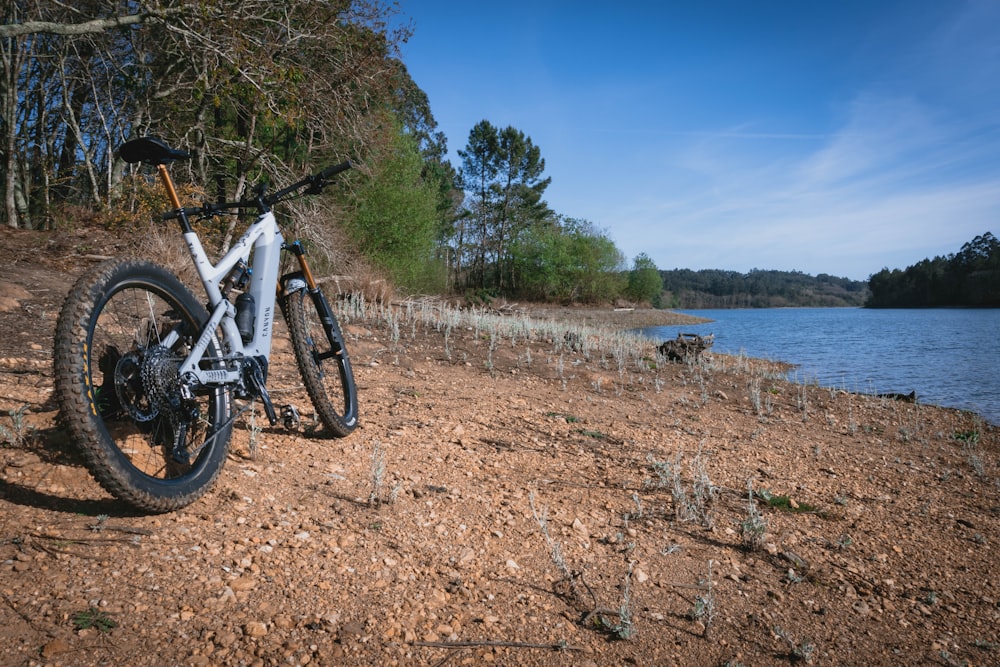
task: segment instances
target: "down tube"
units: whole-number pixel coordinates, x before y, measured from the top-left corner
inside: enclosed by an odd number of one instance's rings
[[[273,333],[276,298],[276,289],[281,258],[280,250],[284,240],[276,228],[274,234],[264,234],[255,242],[252,265],[253,269],[249,293],[253,296],[256,308],[256,316],[253,339],[244,346],[244,354],[269,358]]]

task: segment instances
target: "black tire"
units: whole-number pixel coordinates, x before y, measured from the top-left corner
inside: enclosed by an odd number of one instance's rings
[[[187,353],[209,315],[191,292],[168,270],[148,262],[114,260],[80,279],[68,296],[58,318],[55,342],[55,384],[62,416],[74,441],[78,444],[95,479],[112,495],[142,511],[163,512],[175,510],[194,502],[213,485],[227,456],[231,432],[229,391],[223,388],[206,388],[183,400],[175,389],[153,389],[168,398],[155,399],[149,386],[176,388],[176,366]],[[162,335],[176,329],[182,335],[169,349],[157,343]],[[214,337],[205,354],[206,360],[219,357],[219,342]],[[165,406],[168,399],[183,407],[183,418]],[[175,433],[183,433],[184,448],[174,448]]]
[[[326,305],[331,324],[330,339],[325,330],[313,296],[306,288],[289,293],[284,300],[284,310],[298,367],[311,400],[320,420],[333,437],[345,437],[355,429],[358,423],[358,410],[357,391],[350,362],[342,333],[334,315]],[[323,299],[322,293],[317,293],[316,297]]]

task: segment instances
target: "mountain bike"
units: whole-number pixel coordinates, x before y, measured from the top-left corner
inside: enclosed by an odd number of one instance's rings
[[[194,502],[213,485],[226,459],[234,421],[259,401],[271,425],[278,424],[279,416],[266,388],[276,305],[284,312],[297,366],[325,434],[344,438],[358,426],[357,390],[342,331],[307,262],[302,241],[285,242],[272,209],[278,203],[299,196],[319,193],[336,175],[352,167],[348,162],[332,166],[269,195],[265,184],[255,187],[251,199],[183,208],[166,165],[191,156],[153,137],[126,141],[117,153],[125,162],[154,164],[173,207],[162,219],[177,221],[207,298],[202,303],[171,271],[151,261],[111,259],[80,278],[67,297],[57,321],[54,361],[57,396],[64,420],[92,475],[109,493],[138,509],[151,512],[173,511]],[[209,258],[191,222],[237,212],[245,208],[257,216],[247,230],[215,264]],[[283,250],[294,256],[299,269],[279,276]],[[298,426],[298,410],[288,405],[279,414],[287,426]]]

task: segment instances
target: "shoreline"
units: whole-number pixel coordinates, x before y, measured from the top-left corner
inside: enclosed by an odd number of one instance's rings
[[[710,323],[712,319],[689,315],[670,310],[661,310],[650,308],[636,308],[622,309],[607,307],[527,305],[523,309],[526,315],[539,320],[550,319],[584,325],[600,329],[627,330],[663,326],[677,326]]]

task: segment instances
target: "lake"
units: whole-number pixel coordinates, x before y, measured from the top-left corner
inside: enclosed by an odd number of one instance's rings
[[[690,310],[685,313],[714,320],[708,324],[646,328],[640,332],[659,341],[676,337],[678,332],[715,335],[714,352],[784,361],[797,365],[787,376],[793,381],[808,382],[863,393],[916,392],[919,402],[972,410],[994,424],[1000,424],[1000,309],[914,309],[796,308],[792,309]]]

